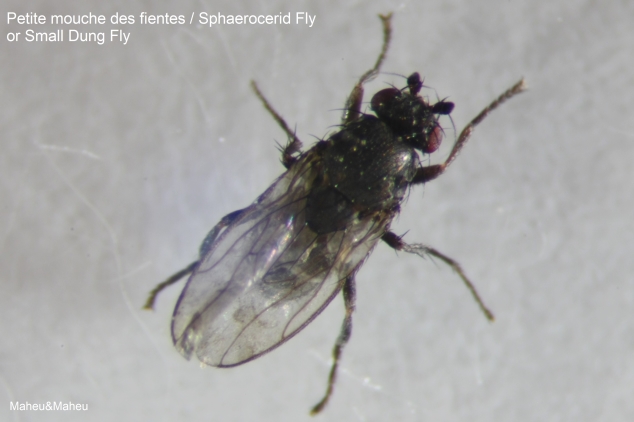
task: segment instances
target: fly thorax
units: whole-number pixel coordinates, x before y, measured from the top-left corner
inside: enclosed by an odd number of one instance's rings
[[[364,116],[363,118],[348,125],[341,131],[330,138],[324,154],[324,176],[328,184],[349,199],[354,208],[364,211],[371,210],[389,209],[400,202],[406,193],[408,182],[412,180],[416,166],[417,154],[413,148],[402,141],[400,137],[394,134],[386,124],[371,116]]]

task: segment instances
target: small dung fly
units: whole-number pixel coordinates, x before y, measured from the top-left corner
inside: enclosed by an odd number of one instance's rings
[[[432,104],[419,94],[423,84],[418,73],[411,73],[403,90],[393,87],[380,90],[370,100],[372,114],[362,112],[364,84],[376,77],[385,58],[391,36],[391,14],[381,17],[384,39],[382,49],[374,67],[361,76],[347,99],[341,124],[337,132],[302,153],[302,143],[252,81],[252,88],[264,106],[288,136],[288,142],[281,150],[285,172],[249,206],[226,215],[208,234],[201,245],[198,259],[157,286],[150,294],[144,308],[152,309],[158,292],[186,276],[190,276],[176,304],[171,323],[172,340],[177,350],[188,360],[193,354],[204,364],[217,367],[233,367],[253,360],[283,344],[304,328],[342,291],[346,316],[333,350],[333,360],[324,397],[311,410],[312,414],[320,413],[331,397],[343,348],[350,338],[355,300],[355,274],[380,240],[396,250],[439,259],[451,267],[463,281],[488,319],[494,318],[457,262],[431,247],[407,243],[389,229],[411,187],[429,182],[444,173],[468,141],[475,128],[493,109],[527,88],[523,78],[485,108],[462,130],[446,160],[440,164],[422,166],[420,155],[434,153],[439,147],[444,134],[437,118],[452,113],[455,104],[442,100]]]

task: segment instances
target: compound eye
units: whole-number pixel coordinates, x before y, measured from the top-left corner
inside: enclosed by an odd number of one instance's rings
[[[454,108],[454,104],[455,103],[442,101],[437,103],[432,106],[432,113],[434,114],[447,115],[451,113]]]
[[[443,133],[442,129],[437,125],[432,131],[429,136],[426,145],[421,149],[425,153],[432,153],[436,151],[440,147],[443,137]]]
[[[378,92],[372,97],[371,104],[371,109],[379,115],[384,110],[388,107],[393,103],[394,99],[401,96],[401,91],[395,88],[388,88],[382,90]]]

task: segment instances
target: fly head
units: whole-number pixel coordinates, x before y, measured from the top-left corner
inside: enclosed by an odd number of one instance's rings
[[[371,108],[380,120],[387,124],[396,135],[402,138],[404,142],[425,153],[431,153],[437,150],[441,143],[443,133],[436,116],[450,114],[454,107],[452,102],[440,101],[435,104],[430,104],[418,94],[423,85],[420,79],[420,75],[416,72],[407,78],[407,88],[403,90],[392,88],[383,89],[375,94],[371,101]]]

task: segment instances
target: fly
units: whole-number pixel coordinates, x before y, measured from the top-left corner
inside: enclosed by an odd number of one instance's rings
[[[204,364],[217,367],[232,367],[251,361],[278,347],[304,328],[342,291],[346,314],[333,350],[333,360],[324,397],[311,409],[311,414],[320,413],[332,395],[342,351],[350,337],[355,300],[355,275],[380,239],[395,250],[439,259],[451,267],[463,281],[487,318],[492,321],[493,316],[458,263],[435,249],[424,245],[407,243],[389,229],[411,187],[431,181],[442,174],[466,144],[474,128],[493,110],[505,101],[526,89],[523,78],[480,112],[460,133],[447,159],[441,164],[423,166],[419,155],[432,153],[439,148],[443,133],[437,117],[452,113],[455,104],[442,100],[432,104],[418,94],[423,85],[418,73],[411,74],[404,89],[388,88],[375,93],[370,102],[371,115],[361,111],[365,83],[375,78],[386,56],[391,36],[391,16],[380,16],[383,27],[383,46],[375,65],[361,77],[348,97],[339,131],[302,153],[302,143],[252,81],[252,88],[264,106],[288,136],[288,142],[281,152],[286,171],[251,205],[226,215],[208,234],[201,245],[198,259],[157,286],[149,295],[145,308],[152,310],[157,293],[189,274],[173,313],[171,331],[175,347],[188,360],[193,354]]]

